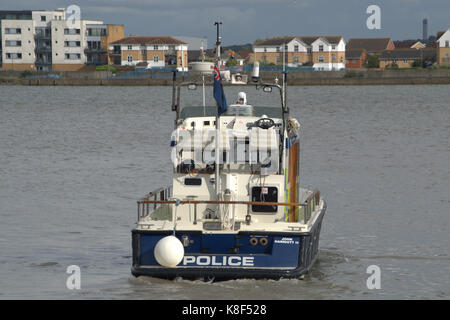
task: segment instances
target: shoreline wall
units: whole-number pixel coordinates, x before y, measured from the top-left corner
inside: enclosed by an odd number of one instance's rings
[[[412,85],[435,84],[450,84],[450,69],[432,69],[382,70],[356,70],[330,71],[290,71],[288,74],[288,84],[296,86],[323,85]],[[60,78],[24,78],[20,77],[20,73],[0,71],[0,85],[26,85],[91,86],[168,86],[172,85],[171,75],[168,77],[160,78],[161,74],[157,72],[152,73],[149,77],[141,78],[116,78],[112,77],[106,73],[96,72],[82,72],[62,74]],[[281,83],[282,75],[280,72],[272,71],[264,71],[260,73],[263,82],[274,82],[277,77]],[[180,72],[177,77],[178,82],[185,81],[199,81],[201,77],[184,76]],[[212,85],[212,79],[209,79],[207,84]],[[251,74],[247,74],[249,79],[251,78]],[[248,85],[255,85],[249,82]]]

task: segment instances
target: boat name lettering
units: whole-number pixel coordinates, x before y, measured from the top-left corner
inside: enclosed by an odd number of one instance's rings
[[[288,244],[298,244],[298,241],[295,241],[291,238],[284,237],[281,239],[274,240],[275,243]]]
[[[184,256],[183,261],[183,265],[187,265],[210,266],[254,266],[254,257],[227,256],[218,257],[216,256]]]

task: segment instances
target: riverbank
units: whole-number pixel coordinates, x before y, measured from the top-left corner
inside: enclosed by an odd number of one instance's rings
[[[450,84],[450,69],[422,69],[390,70],[375,70],[353,69],[355,70],[331,71],[290,71],[288,75],[288,81],[289,85],[297,86],[326,85],[413,85],[436,84]],[[167,86],[172,85],[171,74],[154,72],[142,73],[133,77],[114,76],[106,72],[88,72],[68,73],[60,74],[52,73],[52,78],[45,75],[35,76],[31,78],[21,77],[21,73],[8,72],[2,71],[0,74],[0,85],[61,86]],[[280,72],[272,71],[261,72],[262,82],[273,82],[276,77],[281,80],[282,76]],[[191,81],[200,81],[200,78],[186,74],[178,73],[178,80]],[[208,84],[211,84],[211,78]],[[251,78],[251,74],[247,75]]]

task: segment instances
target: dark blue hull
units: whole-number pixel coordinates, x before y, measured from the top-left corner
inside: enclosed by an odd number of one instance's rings
[[[259,232],[248,231],[230,234],[216,233],[203,233],[199,231],[189,231],[177,230],[176,235],[185,245],[185,253],[183,261],[176,268],[168,268],[160,266],[157,262],[153,253],[156,244],[161,238],[173,234],[169,231],[132,230],[133,257],[132,274],[136,276],[144,275],[154,277],[171,279],[177,277],[192,279],[202,278],[220,280],[243,278],[268,278],[272,279],[287,278],[297,278],[308,272],[316,260],[318,253],[320,229],[327,205],[324,206],[310,232],[291,232],[287,233],[273,232]]]

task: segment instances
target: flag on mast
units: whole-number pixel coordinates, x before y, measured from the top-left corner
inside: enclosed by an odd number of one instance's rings
[[[215,65],[214,70],[214,83],[213,94],[216,101],[218,105],[218,114],[219,116],[226,111],[228,106],[227,105],[225,95],[223,90],[222,81],[219,69],[217,65]]]

